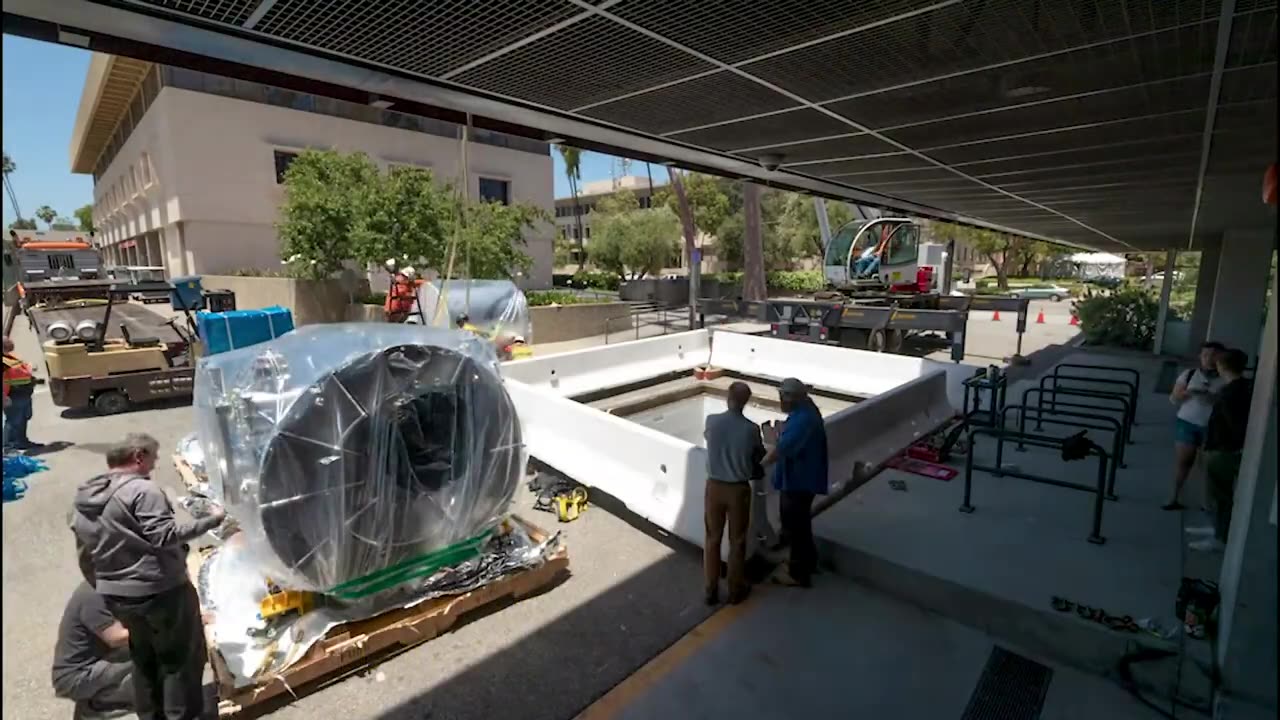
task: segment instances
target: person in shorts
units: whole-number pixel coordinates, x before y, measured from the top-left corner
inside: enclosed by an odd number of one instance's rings
[[[1175,458],[1174,479],[1171,499],[1161,507],[1166,510],[1180,510],[1184,507],[1181,501],[1182,492],[1204,442],[1206,429],[1218,394],[1225,383],[1217,372],[1217,359],[1226,350],[1221,343],[1209,341],[1202,344],[1199,356],[1199,367],[1186,371],[1178,377],[1169,399],[1178,408],[1175,429]]]

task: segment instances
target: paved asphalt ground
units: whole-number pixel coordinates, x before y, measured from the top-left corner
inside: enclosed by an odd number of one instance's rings
[[[270,713],[272,718],[410,719],[567,720],[709,616],[700,595],[700,551],[679,541],[663,538],[656,530],[607,503],[590,509],[578,522],[563,526],[570,555],[570,575],[545,593],[472,618],[452,632]],[[71,717],[71,704],[52,697],[50,669],[57,627],[66,599],[80,580],[67,518],[76,485],[106,467],[103,456],[109,443],[132,431],[146,431],[159,439],[165,456],[193,426],[190,406],[151,408],[109,417],[74,416],[53,406],[46,389],[39,389],[30,434],[37,441],[69,443],[66,447],[42,456],[50,470],[28,477],[30,488],[24,498],[3,505],[3,698],[5,719]],[[970,323],[969,362],[983,365],[1012,352],[1012,317],[998,324],[975,317]],[[1067,324],[1069,303],[1045,303],[1047,325],[1030,327],[1023,354],[1066,341],[1075,333]],[[19,355],[38,360],[38,345],[22,319],[13,332]],[[551,516],[532,511],[532,498],[522,490],[514,510],[547,528],[557,527]],[[176,496],[181,488],[174,468],[162,460],[154,479]]]

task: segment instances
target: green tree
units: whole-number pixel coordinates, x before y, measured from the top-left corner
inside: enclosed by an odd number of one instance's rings
[[[358,193],[360,203],[350,229],[351,241],[348,258],[365,265],[382,266],[387,259],[408,259],[411,264],[420,263],[427,267],[443,268],[458,209],[451,186],[437,186],[431,171],[417,167],[394,166],[384,174],[379,174],[375,166],[366,187]]]
[[[21,229],[36,230],[37,226],[34,219],[17,219],[9,225],[10,229],[21,230]]]
[[[949,233],[944,231],[941,235],[967,241],[991,263],[997,274],[997,285],[1000,290],[1008,291],[1008,272],[1011,267],[1024,252],[1026,247],[1031,242],[1023,238],[1017,237],[982,228],[959,225],[952,225]]]
[[[507,205],[495,202],[472,203],[467,209],[465,221],[460,233],[461,250],[467,257],[467,266],[470,277],[486,279],[512,279],[532,268],[532,258],[522,250],[527,244],[523,233],[540,221],[550,221],[545,212],[533,205],[522,203]]]
[[[17,168],[16,164],[7,153],[3,153],[3,182],[5,191],[14,210],[15,216],[17,220],[22,220],[22,215],[16,197],[12,182],[11,175],[16,173]],[[34,226],[30,229],[35,229]]]
[[[69,218],[58,216],[50,225],[50,229],[60,231],[74,231],[79,229],[79,226],[76,222]]]
[[[43,205],[35,211],[35,216],[46,223],[46,224],[51,226],[53,222],[57,217],[58,213],[48,205]]]
[[[565,173],[571,190],[577,231],[578,270],[582,269],[586,259],[584,244],[585,240],[579,196],[579,188],[581,177],[581,150],[562,144],[557,146],[565,165]]]
[[[683,173],[678,181],[684,192],[691,213],[693,224],[698,231],[707,235],[713,235],[731,212],[730,199],[725,191],[723,182],[720,178],[698,173]],[[675,192],[676,180],[673,179],[672,188],[657,192],[654,205],[664,204],[675,214],[680,214],[679,199]]]
[[[294,274],[303,277],[324,278],[339,270],[344,262],[357,258],[355,235],[359,232],[373,233],[377,231],[368,227],[369,206],[381,180],[377,166],[362,152],[346,155],[331,151],[306,150],[296,157],[285,174],[285,197],[281,207],[277,229],[281,240],[282,254]],[[363,239],[366,243],[361,254],[367,254],[373,243],[366,234]]]
[[[96,231],[93,222],[93,204],[88,204],[76,210],[74,214],[79,224],[80,231],[91,233]]]
[[[819,223],[813,197],[794,193],[781,194],[781,209],[776,223],[778,236],[790,253],[787,257],[771,260],[767,233],[765,237],[765,251],[767,267],[778,269],[791,266],[795,259],[807,257],[821,257],[824,251]],[[842,226],[855,218],[852,208],[847,203],[827,201],[825,205],[827,211],[829,228],[833,234]],[[779,260],[784,264],[779,266],[771,264]]]
[[[634,195],[628,191],[621,191],[602,201],[597,207],[593,221],[592,263],[603,270],[616,274],[623,280],[643,278],[647,275],[659,273],[679,248],[680,221],[667,206],[640,209]]]

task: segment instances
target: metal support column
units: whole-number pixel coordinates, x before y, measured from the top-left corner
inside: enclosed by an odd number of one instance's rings
[[[1161,355],[1163,351],[1171,292],[1176,266],[1177,250],[1170,249],[1166,254],[1166,260],[1160,298],[1153,349],[1154,355]]]

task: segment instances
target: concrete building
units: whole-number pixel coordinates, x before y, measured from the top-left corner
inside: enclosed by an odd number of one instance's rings
[[[623,176],[616,180],[608,179],[588,182],[581,185],[576,202],[573,196],[556,198],[554,213],[557,237],[575,243],[575,249],[570,252],[573,263],[578,263],[576,244],[581,231],[584,248],[590,244],[592,214],[600,201],[624,189],[635,194],[641,208],[652,207],[652,195],[665,186],[665,179],[653,178],[652,191],[648,176]],[[580,231],[578,221],[579,213],[581,218]]]
[[[233,273],[244,268],[272,269],[280,267],[279,240],[274,226],[283,196],[282,175],[301,150],[315,148],[364,152],[383,167],[402,163],[427,168],[451,182],[461,178],[460,125],[383,108],[321,97],[251,82],[97,53],[91,61],[71,139],[70,152],[72,172],[93,174],[96,240],[110,264],[164,266],[168,275]],[[547,143],[476,129],[468,148],[470,197],[532,204],[552,213],[552,164]],[[525,286],[549,287],[553,252],[550,227],[529,231],[526,251],[535,261]]]

